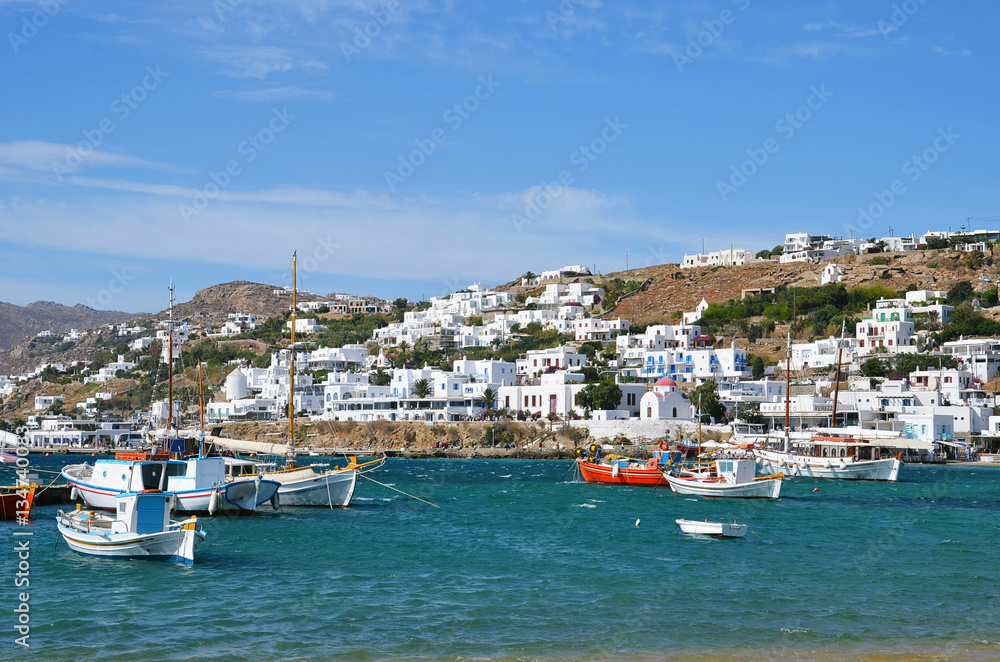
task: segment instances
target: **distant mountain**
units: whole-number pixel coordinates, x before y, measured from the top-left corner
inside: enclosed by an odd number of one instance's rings
[[[118,311],[99,311],[80,304],[70,307],[50,301],[37,301],[23,307],[0,301],[0,349],[9,349],[17,342],[45,330],[58,334],[69,332],[73,328],[84,330],[111,323],[119,323],[132,318],[137,315]]]
[[[291,308],[292,296],[277,286],[245,281],[233,281],[212,286],[199,290],[190,301],[174,305],[174,319],[187,319],[201,323],[224,323],[229,313],[251,313],[262,319],[282,314]],[[300,293],[297,300],[301,302],[317,300],[315,295]],[[162,318],[166,316],[167,311],[163,311],[155,317]]]

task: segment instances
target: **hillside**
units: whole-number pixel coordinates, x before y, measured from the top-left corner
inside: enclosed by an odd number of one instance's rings
[[[80,304],[70,307],[50,301],[39,301],[23,306],[0,302],[0,349],[8,349],[17,342],[45,330],[61,335],[73,328],[84,330],[111,323],[118,323],[132,318],[133,314],[117,311],[104,311],[96,310]]]
[[[819,264],[797,263],[783,264],[767,261],[736,267],[681,269],[673,263],[609,274],[603,279],[650,280],[643,290],[621,300],[617,306],[603,315],[629,319],[634,324],[664,323],[674,319],[678,312],[692,311],[703,298],[712,303],[723,303],[731,299],[740,299],[743,289],[790,286],[807,287],[818,286],[820,274],[827,263],[836,263],[844,273],[842,283],[849,289],[859,285],[881,284],[902,291],[912,284],[919,289],[947,291],[962,279],[972,281],[974,290],[983,291],[991,286],[978,280],[979,276],[994,277],[1000,266],[971,270],[964,265],[964,253],[932,250],[880,255],[888,260],[888,265],[868,265],[873,255],[850,256],[828,260]]]

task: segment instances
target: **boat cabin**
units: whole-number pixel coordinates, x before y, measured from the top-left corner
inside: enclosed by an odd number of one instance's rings
[[[226,463],[223,457],[190,458],[186,463],[186,470],[183,475],[169,475],[166,488],[170,491],[185,491],[199,489],[224,484],[226,480]]]
[[[101,487],[126,492],[139,492],[147,490],[166,490],[171,477],[184,475],[188,465],[182,461],[157,461],[135,462],[120,460],[96,460],[90,478],[92,483]]]
[[[716,475],[727,480],[727,482],[734,482],[738,484],[749,483],[754,482],[756,475],[756,461],[752,459],[721,459],[715,461],[716,469]]]
[[[112,525],[112,533],[124,533],[129,532],[139,534],[159,533],[166,530],[169,524],[170,501],[173,495],[169,493],[145,493],[127,492],[117,496],[117,505],[116,518]]]

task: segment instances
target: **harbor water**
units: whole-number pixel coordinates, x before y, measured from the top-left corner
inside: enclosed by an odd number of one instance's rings
[[[267,507],[253,518],[204,518],[207,537],[193,566],[87,557],[71,552],[56,534],[54,506],[39,507],[30,528],[2,522],[11,550],[16,528],[31,530],[30,589],[15,589],[17,553],[3,554],[5,659],[86,660],[475,660],[832,659],[1000,659],[1000,556],[1000,467],[904,466],[898,483],[787,479],[779,501],[688,498],[660,489],[594,485],[574,481],[572,462],[513,460],[391,460],[371,478],[436,504],[437,508],[361,478],[352,507],[338,510]],[[747,522],[750,532],[743,540],[683,536],[674,521],[678,518]],[[14,644],[17,592],[30,591],[30,649]],[[66,457],[31,457],[36,468],[59,469]]]

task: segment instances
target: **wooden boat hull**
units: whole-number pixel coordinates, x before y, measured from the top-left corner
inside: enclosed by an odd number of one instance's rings
[[[123,533],[89,533],[78,531],[63,521],[72,515],[57,519],[57,527],[70,549],[82,554],[113,558],[129,559],[134,558],[178,562],[186,564],[193,564],[197,547],[205,538],[204,532],[197,529],[179,529],[147,534]]]
[[[746,498],[779,498],[781,483],[781,479],[764,479],[746,483],[710,482],[694,479],[678,478],[664,474],[673,492],[677,494],[711,497]]]
[[[578,458],[578,466],[585,481],[595,483],[648,486],[653,487],[666,484],[663,472],[659,469],[620,468],[616,473],[611,466],[593,463]]]
[[[347,507],[351,502],[356,487],[357,471],[353,469],[344,471],[333,471],[315,475],[315,477],[283,482],[281,472],[266,473],[265,477],[279,483],[278,493],[280,502],[283,506]]]
[[[782,472],[788,476],[850,480],[866,480],[896,482],[902,464],[900,460],[892,457],[875,460],[865,460],[855,461],[849,457],[818,458],[758,449],[755,453],[756,460],[762,473],[768,474]]]
[[[745,536],[748,528],[746,524],[712,522],[704,521],[696,521],[681,519],[674,520],[679,526],[682,532],[686,534],[741,538]]]
[[[0,487],[0,519],[7,520],[13,520],[19,518],[25,518],[29,517],[33,506],[35,490],[37,486],[33,484],[28,486],[20,487],[13,486],[9,487]]]
[[[190,490],[179,490],[172,492],[175,496],[174,510],[178,512],[193,513],[209,513],[213,492],[218,492],[216,499],[216,508],[221,511],[254,512],[258,506],[271,501],[280,486],[277,482],[269,480],[256,481],[252,479],[232,482],[222,486]],[[83,481],[74,469],[80,465],[63,468],[62,475],[76,490],[87,506],[103,510],[116,510],[116,498],[122,490],[111,487],[106,487]]]

